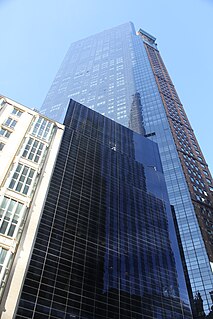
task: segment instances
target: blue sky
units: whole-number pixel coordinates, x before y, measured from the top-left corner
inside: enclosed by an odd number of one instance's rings
[[[101,31],[128,21],[132,21],[137,29],[142,28],[156,37],[159,49],[186,111],[204,154],[212,172],[213,169],[213,144],[212,140],[213,110],[213,62],[212,58],[213,46],[212,36],[213,26],[213,0],[110,0],[106,1],[100,0],[0,0],[0,13],[1,17],[0,36],[0,93],[9,97],[27,106],[39,109],[54,77],[71,42],[75,41]]]

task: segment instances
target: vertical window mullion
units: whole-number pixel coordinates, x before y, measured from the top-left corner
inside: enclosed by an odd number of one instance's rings
[[[6,201],[6,206],[5,204],[4,212],[2,215],[2,219],[0,223],[0,233],[13,237],[15,237],[17,233],[22,220],[25,209],[24,205],[17,201],[4,197],[1,203],[1,207],[0,205],[1,210],[3,210],[2,204]],[[2,227],[2,226],[5,222],[7,224],[4,230]],[[15,215],[17,215],[16,217],[17,223],[14,222],[15,218]],[[13,206],[11,210],[9,210],[10,206]],[[12,226],[14,226],[14,231],[12,230]],[[9,220],[8,218],[7,214],[8,216],[9,214]]]
[[[31,154],[33,154],[33,150],[35,142],[35,140],[33,140],[31,144],[31,146],[28,153],[27,158],[33,161],[34,155],[32,155],[32,158],[30,158]]]
[[[29,156],[32,150],[34,142],[34,139],[30,138],[29,138],[28,142],[29,144],[29,148],[27,156],[28,159],[29,157]],[[31,141],[31,145],[30,143]]]
[[[38,134],[40,138],[43,138],[44,127],[45,123],[44,125],[44,119],[42,119],[39,129],[39,134]]]
[[[20,225],[22,221],[25,209],[24,205],[22,205],[20,212],[18,216],[18,220],[16,225],[14,222],[11,221],[13,220],[18,208],[18,205],[21,204],[17,202],[16,208],[14,212],[13,216],[11,220],[10,226],[13,225],[15,225],[15,227],[14,231],[12,235],[12,237],[16,237],[20,227]]]
[[[26,195],[31,192],[32,186],[33,186],[33,182],[35,178],[35,170],[31,168],[30,168],[28,172],[24,187],[23,192],[25,195]],[[25,189],[27,189],[26,193],[25,193]],[[30,176],[31,175],[33,176]]]
[[[19,176],[20,171],[17,171],[17,168],[23,165],[19,164],[18,164],[15,169],[12,176],[9,186],[10,189],[14,189],[16,188],[17,180]]]
[[[41,143],[41,141],[38,145],[35,155],[34,160],[34,162],[39,163],[42,157],[44,150],[44,143]]]
[[[25,188],[28,187],[28,189],[26,193],[27,194],[24,193],[26,195],[27,195],[28,191],[29,191],[29,186],[31,186],[27,184],[27,181],[29,177],[29,175],[31,171],[30,167],[27,172],[23,186],[23,192]]]
[[[32,144],[33,139],[31,137],[29,138],[28,138],[27,142],[23,145],[24,147],[22,154],[22,157],[27,158],[28,158],[30,150],[31,150]]]
[[[3,223],[7,223],[7,225],[5,231],[1,231],[2,233],[7,235],[9,227],[10,227],[11,222],[14,210],[16,206],[16,203],[10,212],[9,209],[9,208],[12,203],[12,202],[13,201],[8,199],[8,206],[6,212],[5,210],[5,215],[2,225]],[[6,215],[10,214],[9,217]]]
[[[7,225],[6,228],[4,232],[1,232],[7,235],[11,222],[14,212],[14,211],[16,208],[17,202],[13,201],[15,200],[8,199],[8,206],[6,211],[5,212],[4,222],[8,224]],[[11,206],[13,202],[14,204],[14,206],[13,206],[11,211],[9,210],[10,204]],[[10,214],[9,217],[6,215]],[[7,216],[7,220],[6,218]]]
[[[42,144],[43,143],[38,142],[40,143],[38,144],[34,154],[34,162],[38,163],[40,159],[41,155],[40,148]],[[38,159],[38,160],[35,159],[39,158]],[[39,153],[40,151],[40,155]]]
[[[10,202],[8,198],[3,197],[3,199],[1,203],[1,207],[4,200],[5,198],[6,203],[2,216],[0,223],[0,227],[1,229],[4,219],[5,221],[5,216],[8,209],[9,205]],[[3,210],[2,206],[1,208],[0,206],[1,212]]]
[[[46,139],[48,134],[47,132],[47,128],[49,123],[47,121],[44,125],[43,133],[42,134],[42,138]]]
[[[16,183],[14,189],[19,192],[21,192],[21,190],[22,190],[25,179],[25,177],[23,181],[20,181],[20,180],[23,175],[24,178],[23,172],[26,167],[25,165],[20,164],[18,165],[22,165],[22,169],[21,169],[17,178]],[[18,186],[19,187],[20,184],[20,190],[19,190]]]
[[[2,282],[5,275],[5,271],[6,272],[10,257],[11,257],[12,253],[8,250],[6,250],[6,253],[3,259],[2,261],[1,259],[1,265],[0,263],[1,268],[0,273],[0,286],[2,286]],[[6,249],[0,248],[0,256],[2,256],[2,255],[5,250]]]

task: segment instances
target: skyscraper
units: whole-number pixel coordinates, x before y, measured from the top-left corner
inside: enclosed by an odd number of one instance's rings
[[[168,319],[190,319],[191,315],[189,303],[170,206],[157,145],[146,138],[72,100],[65,119],[65,128],[37,234],[16,312],[15,318],[51,319],[55,318],[108,319],[147,319],[151,318]],[[9,318],[6,313],[2,318]]]
[[[124,125],[128,126],[145,135],[158,143],[170,201],[174,205],[191,287],[194,295],[199,291],[204,303],[204,307],[207,312],[212,305],[210,293],[213,288],[212,266],[213,260],[213,241],[212,237],[213,205],[212,199],[213,183],[208,167],[172,82],[164,65],[153,36],[142,30],[136,34],[133,23],[127,23],[76,42],[72,44],[54,80],[41,109],[42,112],[52,118],[62,121],[65,114],[69,99],[72,98]]]

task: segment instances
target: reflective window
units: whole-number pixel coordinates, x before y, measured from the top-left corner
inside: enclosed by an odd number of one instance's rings
[[[16,108],[14,108],[12,112],[12,114],[17,116],[20,117],[21,116],[23,112]]]
[[[2,151],[5,145],[3,142],[0,142],[0,151]]]
[[[22,156],[37,163],[38,163],[40,158],[41,158],[42,151],[44,150],[44,143],[41,142],[30,137],[28,140],[27,145],[26,145],[24,150]]]
[[[8,251],[7,250],[2,248],[1,246],[0,249],[0,273],[1,273],[4,263],[6,256]]]
[[[11,133],[11,132],[6,129],[2,128],[0,130],[0,136],[2,136],[8,138],[9,138],[9,137]]]
[[[32,134],[33,135],[39,138],[46,140],[49,138],[50,133],[52,125],[52,123],[44,118],[40,117],[39,117],[34,125],[33,129]]]
[[[29,193],[31,183],[32,183],[33,178],[35,175],[35,170],[25,165],[19,163],[9,185],[9,188],[26,195]]]
[[[4,125],[9,126],[7,127],[14,128],[16,126],[17,122],[17,121],[9,117],[5,122]]]
[[[12,255],[10,251],[5,249],[1,247],[0,248],[0,275],[1,279],[0,284],[0,293],[1,293],[5,286],[6,279],[9,273],[9,269],[8,267],[11,260]]]
[[[20,219],[22,215],[22,212],[23,204],[20,203],[12,199],[10,199],[6,197],[4,197],[1,203],[0,208],[0,233],[13,237],[15,231],[18,224],[20,224]]]

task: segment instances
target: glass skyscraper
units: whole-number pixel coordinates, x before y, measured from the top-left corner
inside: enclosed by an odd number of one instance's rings
[[[151,318],[168,319],[190,319],[191,315],[189,303],[174,225],[159,153],[156,143],[131,130],[72,100],[65,119],[65,129],[55,166],[29,264],[25,278],[19,304],[14,318],[19,319],[23,318],[44,319],[52,318],[111,319],[147,319]]]
[[[212,178],[205,160],[178,96],[162,60],[153,36],[142,30],[136,34],[133,23],[127,23],[79,41],[72,44],[54,80],[41,109],[43,113],[51,118],[62,121],[66,112],[69,99],[72,98],[108,117],[144,135],[158,143],[170,201],[174,206],[185,258],[191,288],[194,295],[199,291],[203,300],[206,313],[212,305],[210,293],[213,289],[213,279],[211,266],[213,262],[213,240],[212,235],[213,208],[212,195],[213,187]]]

